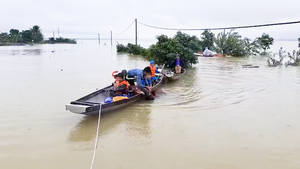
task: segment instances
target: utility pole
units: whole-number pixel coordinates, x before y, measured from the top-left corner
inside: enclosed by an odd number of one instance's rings
[[[98,39],[100,45],[100,34],[98,34]]]
[[[112,45],[112,30],[111,32],[111,47]]]
[[[135,43],[137,46],[137,19],[135,19]]]
[[[58,38],[59,36],[59,27],[58,29]]]
[[[53,30],[53,43],[55,43],[55,34]]]

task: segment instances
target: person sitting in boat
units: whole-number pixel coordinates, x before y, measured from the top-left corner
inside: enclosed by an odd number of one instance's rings
[[[124,94],[128,95],[130,87],[129,81],[128,83],[124,78],[122,73],[118,73],[117,77],[118,79],[117,86],[115,90],[114,90],[116,95],[124,95]]]
[[[115,80],[112,84],[114,87],[115,89],[117,86],[118,79],[117,76],[119,72],[118,71],[114,71],[112,74],[112,75]]]
[[[123,79],[129,82],[130,86],[134,86],[135,85],[134,80],[134,76],[133,78],[129,78],[128,75],[128,74],[127,70],[123,69],[121,72],[123,76]]]
[[[142,91],[145,95],[145,99],[150,100],[154,100],[154,98],[152,94],[151,95],[152,90],[152,86],[151,79],[152,75],[150,66],[143,69],[145,70],[139,69],[132,69],[128,71],[128,78],[133,79],[129,81],[130,84],[134,84],[134,80],[135,76],[137,80],[137,86],[138,87],[132,86],[134,90],[135,89],[137,88],[137,91]]]
[[[123,77],[126,81],[127,71],[127,70],[123,69],[121,72],[123,76]]]
[[[154,60],[151,60],[150,62],[150,66],[149,67],[151,68],[152,78],[151,76],[152,83],[153,85],[153,83],[158,81],[158,77],[154,74],[159,73],[160,73],[157,69],[155,65],[155,64]]]
[[[184,71],[185,66],[185,62],[184,60],[180,58],[180,54],[176,54],[176,56],[175,60],[168,66],[175,69],[175,73],[178,74],[182,73],[183,69]]]

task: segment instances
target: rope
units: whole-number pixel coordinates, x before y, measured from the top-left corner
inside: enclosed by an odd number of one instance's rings
[[[120,33],[116,34],[113,35],[119,35],[123,33],[129,29],[135,21],[135,19],[125,30]]]
[[[97,130],[95,142],[94,151],[92,161],[90,168],[91,169],[93,169],[93,166],[96,154],[96,151],[98,143],[99,128],[100,126],[101,112],[102,107],[100,103],[99,109],[99,113],[97,114],[99,114],[98,119]]]
[[[295,21],[293,22],[285,22],[281,23],[265,24],[258,25],[242,26],[231,27],[215,28],[208,28],[194,29],[190,28],[190,29],[172,28],[168,28],[153,26],[139,22],[138,23],[145,26],[158,29],[173,30],[183,30],[190,31],[207,30],[215,30],[232,29],[236,29],[249,28],[258,27],[275,26],[280,25],[295,24],[300,23],[300,21]]]

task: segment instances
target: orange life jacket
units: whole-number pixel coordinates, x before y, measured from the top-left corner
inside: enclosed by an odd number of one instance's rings
[[[119,86],[123,84],[125,84],[127,86],[127,90],[128,90],[130,85],[128,81],[124,80],[124,81],[120,83],[121,82],[117,82],[117,86]]]
[[[150,66],[152,65],[148,66],[151,68],[152,77],[155,77],[156,70],[156,66]]]
[[[118,87],[118,85],[119,81],[117,77],[114,82]]]

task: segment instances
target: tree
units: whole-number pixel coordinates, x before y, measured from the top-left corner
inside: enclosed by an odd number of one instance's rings
[[[201,41],[195,36],[190,36],[179,31],[178,31],[176,35],[172,38],[169,38],[169,37],[165,35],[161,35],[156,37],[158,41],[157,43],[152,45],[147,49],[144,48],[138,45],[136,45],[128,43],[127,46],[120,44],[117,45],[117,52],[126,52],[131,54],[140,55],[144,56],[147,60],[154,60],[158,64],[166,64],[167,67],[169,63],[171,63],[175,58],[176,54],[180,54],[182,59],[186,61],[187,66],[190,66],[192,64],[196,64],[198,61],[198,57],[194,56],[194,52],[200,51],[201,47]]]
[[[0,36],[0,44],[4,44],[8,41],[9,37],[8,33],[1,33]]]
[[[269,47],[273,44],[274,40],[274,39],[267,34],[263,33],[264,34],[260,37],[258,39],[259,44],[264,51],[264,54],[266,50],[271,48]]]
[[[22,36],[22,41],[25,43],[32,42],[33,38],[33,35],[31,30],[23,30],[21,34]]]
[[[206,46],[207,47],[209,48],[207,49],[213,50],[214,48],[214,40],[215,36],[214,33],[213,33],[209,30],[204,30],[204,31],[201,35],[202,50],[204,50]]]
[[[30,29],[32,33],[32,40],[35,42],[42,42],[43,40],[43,35],[42,34],[39,26],[35,25],[36,26],[32,26],[34,27]]]
[[[219,33],[216,38],[215,40],[216,46],[216,50],[218,53],[222,53],[224,55],[239,56],[243,56],[255,54],[259,52],[259,46],[256,39],[252,43],[251,40],[248,38],[246,38],[242,39],[241,35],[238,34],[238,32],[234,32],[234,30],[231,30],[231,31],[224,34],[223,32]]]
[[[253,41],[251,43],[251,39],[250,39],[246,37],[245,39],[244,37],[244,41],[245,49],[248,55],[253,55],[251,54],[255,55],[260,53],[260,50],[261,48],[258,42],[257,38]]]
[[[10,32],[11,42],[15,43],[18,42],[19,42],[20,38],[20,33],[18,29],[11,29]]]
[[[120,44],[118,42],[117,46],[116,44],[117,52],[128,52],[128,47],[124,46],[126,45]],[[127,44],[127,46],[128,46],[128,45]]]
[[[158,42],[155,44],[150,46],[145,57],[148,60],[155,60],[156,63],[161,64],[167,63],[168,64],[172,62],[175,58],[176,54],[180,54],[182,59],[186,60],[188,66],[192,64],[196,64],[198,61],[198,57],[194,56],[194,54],[192,53],[199,51],[201,48],[201,43],[199,39],[195,36],[190,36],[179,31],[178,31],[176,35],[172,38],[167,37],[166,35],[161,35],[157,37]]]

